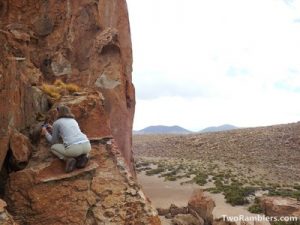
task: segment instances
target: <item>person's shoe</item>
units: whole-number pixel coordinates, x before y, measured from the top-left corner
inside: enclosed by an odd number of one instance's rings
[[[87,164],[89,160],[89,159],[86,154],[83,154],[79,156],[76,158],[76,167],[80,169],[80,168],[84,168]]]
[[[75,169],[76,165],[76,162],[75,158],[69,158],[66,160],[65,171],[66,173],[70,173],[71,172]]]

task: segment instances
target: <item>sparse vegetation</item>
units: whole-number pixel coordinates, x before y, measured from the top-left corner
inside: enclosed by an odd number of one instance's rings
[[[190,170],[194,175],[199,168],[204,173],[211,175],[223,173],[224,179],[224,183],[230,184],[233,177],[233,182],[237,181],[249,186],[264,187],[269,187],[272,185],[282,187],[282,186],[296,189],[300,186],[299,182],[294,182],[300,180],[300,174],[298,173],[300,166],[297,159],[300,155],[300,153],[297,149],[298,144],[293,140],[298,140],[298,134],[293,131],[300,129],[300,123],[280,125],[275,126],[232,130],[228,132],[222,132],[201,134],[181,135],[139,135],[133,137],[134,153],[136,157],[147,157],[164,159],[164,164],[168,164],[171,161],[177,161],[177,166],[181,163],[189,166],[185,170]],[[286,144],[287,139],[292,140]],[[273,166],[279,163],[279,167]],[[278,154],[280,158],[285,160],[279,160]]]
[[[248,207],[248,211],[252,213],[263,213],[263,211],[260,205],[259,199],[257,198],[255,198],[254,203],[250,206]]]
[[[299,219],[295,221],[287,221],[289,222],[281,221],[275,221],[270,223],[273,225],[300,225],[300,219]]]
[[[52,85],[50,84],[42,84],[41,89],[43,91],[52,98],[56,100],[60,99],[61,97],[61,96],[72,93],[77,92],[80,90],[79,86],[76,85],[71,83],[67,84],[60,80],[56,80]]]
[[[174,181],[177,179],[177,176],[176,176],[178,172],[178,169],[173,169],[175,170],[172,170],[169,172],[162,174],[161,176],[165,178],[165,180]]]
[[[150,176],[154,175],[159,174],[165,171],[165,168],[161,167],[157,167],[159,168],[153,169],[146,171],[146,175]]]
[[[240,177],[230,169],[227,169],[223,171],[215,172],[211,168],[219,168],[216,165],[205,167],[198,164],[193,165],[191,164],[184,166],[182,160],[167,161],[163,160],[161,161],[143,161],[136,164],[138,171],[146,170],[146,175],[160,174],[166,181],[175,181],[175,180],[192,176],[194,177],[189,181],[182,182],[182,184],[189,183],[195,183],[202,186],[209,182],[213,181],[215,187],[204,189],[207,191],[214,193],[223,193],[228,204],[235,205],[243,205],[249,203],[248,197],[254,194],[256,190],[268,190],[269,195],[274,195],[286,197],[300,198],[300,192],[298,184],[294,184],[293,186],[282,189],[280,185],[273,183],[266,184],[255,177],[253,177],[251,182],[249,182],[250,177]],[[248,209],[250,212],[257,213],[261,212],[260,205],[255,201]],[[148,166],[152,164],[158,167],[154,169]]]
[[[65,85],[66,90],[70,91],[68,92],[71,93],[72,93],[80,91],[79,85],[78,87],[76,84],[69,83],[71,84],[66,84],[66,87]]]
[[[200,171],[198,171],[195,175],[195,177],[193,179],[194,182],[201,186],[205,185],[207,183],[208,175]]]
[[[235,184],[228,185],[224,185],[221,187],[218,188],[221,189],[225,197],[226,201],[227,202],[232,205],[243,205],[249,203],[249,202],[247,198],[250,195],[254,195],[256,189],[253,187],[244,187],[240,185],[242,184],[237,183],[233,183]]]
[[[262,194],[274,196],[291,197],[300,200],[300,174],[296,172],[300,169],[300,164],[296,159],[300,157],[300,153],[297,149],[298,143],[289,142],[291,146],[285,144],[285,139],[298,140],[298,136],[292,131],[300,129],[300,123],[295,124],[282,125],[267,127],[236,130],[228,132],[222,132],[207,134],[199,134],[182,136],[170,135],[150,135],[134,137],[134,149],[135,155],[143,159],[151,159],[151,163],[158,165],[157,169],[147,169],[147,174],[159,174],[167,181],[173,181],[183,178],[190,177],[190,179],[182,180],[181,184],[195,183],[203,187],[209,181],[209,188],[213,184],[215,186],[204,190],[214,193],[221,193],[225,196],[226,202],[234,206],[252,203],[247,209],[254,214],[263,212],[257,199],[253,202],[254,195],[257,190],[263,191]],[[274,224],[277,225],[300,225],[296,223]],[[283,160],[279,160],[278,154]]]
[[[48,95],[53,98],[56,99],[56,100],[61,98],[61,94],[59,92],[58,88],[52,85],[47,84],[43,84],[41,88],[42,90],[43,91]]]
[[[262,213],[263,212],[261,206],[257,204],[252,204],[254,205],[249,206],[248,211],[252,213]]]
[[[276,188],[278,189],[274,188],[269,188],[268,191],[269,191],[268,195],[273,196],[279,196],[286,197],[297,198],[295,199],[300,200],[300,190],[284,189]]]
[[[249,203],[248,199],[246,198],[250,195],[254,195],[254,194],[257,189],[258,188],[248,186],[244,187],[243,184],[240,183],[234,179],[232,179],[230,184],[227,184],[228,180],[224,180],[223,174],[219,174],[213,178],[215,186],[216,187],[204,189],[212,193],[223,193],[227,203],[229,203],[234,206],[235,205],[243,205]]]
[[[135,165],[136,168],[145,167],[149,166],[151,163],[150,162],[146,162],[142,161],[144,162],[136,162]]]
[[[300,191],[300,185],[298,184],[296,184],[292,187],[295,189]]]

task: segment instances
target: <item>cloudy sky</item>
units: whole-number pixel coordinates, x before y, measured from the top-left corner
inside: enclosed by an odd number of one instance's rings
[[[300,0],[127,0],[130,18],[134,57],[133,72],[133,81],[136,88],[137,103],[134,124],[134,129],[138,130],[150,125],[178,125],[188,129],[196,131],[209,126],[215,126],[223,124],[231,124],[241,127],[251,127],[300,121]]]

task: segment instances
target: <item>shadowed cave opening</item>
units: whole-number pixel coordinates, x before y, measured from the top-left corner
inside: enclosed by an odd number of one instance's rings
[[[6,155],[4,162],[0,171],[0,198],[4,198],[5,194],[5,190],[8,178],[9,178],[9,174],[12,172],[24,169],[27,165],[28,162],[16,162],[13,156],[13,154],[11,150],[9,149]]]
[[[0,171],[0,198],[2,198],[3,200],[5,193],[5,189],[8,177],[9,177],[9,158],[10,158],[12,153],[10,152],[12,151],[8,151],[8,152],[5,159],[2,167]]]
[[[117,46],[113,44],[108,44],[110,45],[107,45],[102,48],[101,55],[110,54],[108,53],[113,54],[120,54],[120,48]]]
[[[7,2],[5,1],[0,1],[0,16],[2,16],[6,13],[7,9]]]

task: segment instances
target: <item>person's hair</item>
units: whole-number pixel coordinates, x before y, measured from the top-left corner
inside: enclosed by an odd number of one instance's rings
[[[74,113],[73,115],[69,107],[64,105],[61,105],[57,107],[58,114],[58,118],[56,119],[63,118],[73,118],[73,119],[75,118]]]

